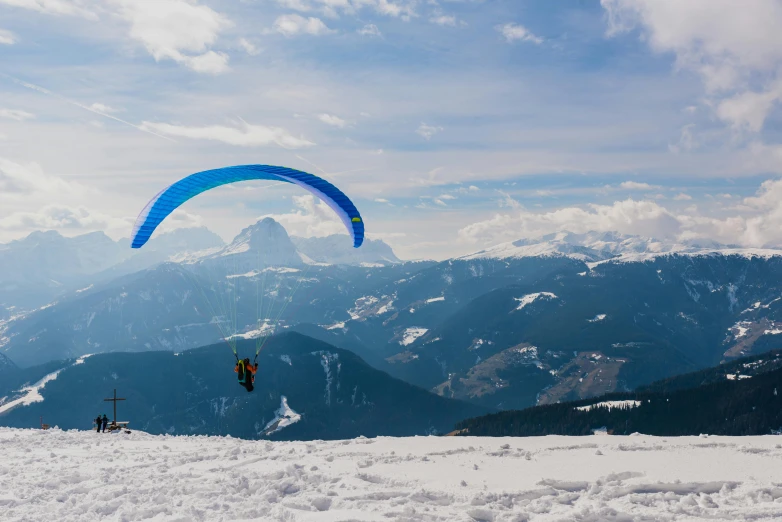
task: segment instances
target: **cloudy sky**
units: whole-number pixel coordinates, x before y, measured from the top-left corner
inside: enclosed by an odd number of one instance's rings
[[[19,238],[37,229],[55,229],[68,236],[101,229],[114,238],[127,237],[136,214],[162,187],[192,172],[234,164],[261,163],[290,166],[324,176],[349,194],[363,214],[370,237],[385,239],[404,258],[440,258],[470,252],[495,243],[562,230],[608,230],[682,239],[700,237],[749,246],[782,245],[782,30],[782,0],[290,0],[0,0],[0,243]],[[169,220],[168,227],[205,225],[227,239],[262,215],[274,215],[295,235],[325,235],[342,230],[328,208],[291,187],[247,182],[192,199]]]

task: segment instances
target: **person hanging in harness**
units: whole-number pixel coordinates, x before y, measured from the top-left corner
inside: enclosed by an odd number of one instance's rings
[[[249,358],[244,358],[246,359],[236,361],[238,362],[234,370],[238,375],[238,381],[248,392],[252,392],[254,388],[254,379],[258,368],[258,364],[252,365]]]

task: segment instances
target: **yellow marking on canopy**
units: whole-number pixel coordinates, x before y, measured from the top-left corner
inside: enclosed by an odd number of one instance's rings
[[[353,217],[355,218],[352,218],[352,222],[361,222],[361,218],[357,217]]]

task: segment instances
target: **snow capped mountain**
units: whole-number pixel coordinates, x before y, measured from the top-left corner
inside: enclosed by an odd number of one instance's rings
[[[144,253],[156,252],[161,261],[171,260],[171,257],[187,253],[196,252],[223,247],[225,245],[222,239],[216,234],[205,227],[193,227],[173,230],[154,237],[141,249],[131,250],[137,255]],[[119,242],[125,248],[130,248],[130,243],[128,239],[123,239]]]
[[[275,330],[294,329],[357,353],[374,366],[410,383],[490,407],[513,408],[616,391],[782,345],[782,258],[780,251],[740,249],[706,243],[671,242],[613,233],[557,234],[505,244],[470,256],[438,263],[391,263],[379,242],[381,258],[349,264],[330,264],[342,258],[342,250],[328,251],[347,236],[312,240],[290,239],[282,226],[268,218],[242,231],[230,245],[199,252],[178,264],[172,263],[109,281],[86,284],[60,297],[55,305],[29,314],[8,311],[0,317],[0,350],[22,368],[46,361],[105,351],[179,351],[212,343],[224,338],[247,339]],[[533,364],[517,350],[529,346],[537,348]]]
[[[326,237],[314,237],[310,238],[292,237],[293,242],[301,253],[314,262],[332,264],[359,265],[363,263],[388,265],[401,262],[394,253],[390,246],[381,240],[366,239],[359,249],[354,248],[350,237],[346,235],[333,235]]]
[[[132,250],[127,239],[115,241],[100,231],[73,237],[64,237],[55,231],[35,232],[23,239],[0,245],[0,306],[26,309],[35,308],[50,302],[63,293],[88,286],[92,283],[139,271],[168,260],[173,254],[223,245],[222,239],[206,229],[179,229],[153,238],[144,250]]]
[[[472,254],[458,258],[462,260],[487,259],[504,259],[534,257],[567,257],[591,263],[621,258],[633,261],[644,261],[660,255],[673,254],[697,254],[723,252],[727,254],[751,255],[754,251],[767,255],[775,252],[782,256],[782,250],[767,250],[739,249],[732,245],[723,245],[712,241],[698,240],[686,241],[664,240],[648,237],[621,234],[617,232],[590,232],[579,234],[564,231],[538,237],[500,244]]]
[[[87,277],[122,261],[130,252],[123,252],[120,246],[102,233],[94,233],[67,239],[54,231],[35,232],[23,239],[6,244],[0,245],[0,305],[28,308],[42,305],[67,288],[82,281]]]
[[[289,267],[302,266],[304,262],[283,226],[271,218],[265,218],[241,231],[230,244],[214,252],[208,252],[198,260],[203,263],[218,264],[227,263],[249,267],[270,266],[280,266]]]

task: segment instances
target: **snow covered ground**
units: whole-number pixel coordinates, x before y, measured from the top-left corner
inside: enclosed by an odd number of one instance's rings
[[[618,437],[613,436],[514,438],[435,437],[359,439],[342,441],[284,442],[248,441],[225,437],[185,437],[153,436],[142,433],[107,435],[84,431],[0,429],[0,518],[4,521],[43,520],[267,521],[617,521],[782,520],[782,438],[776,436],[659,438],[644,436]]]

